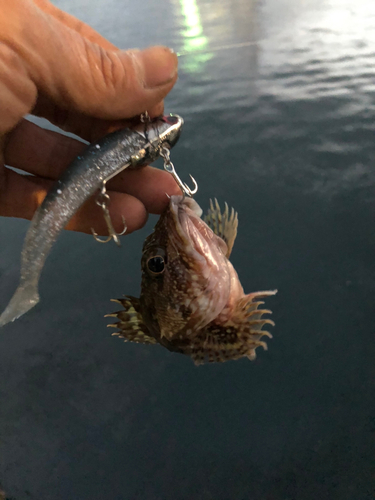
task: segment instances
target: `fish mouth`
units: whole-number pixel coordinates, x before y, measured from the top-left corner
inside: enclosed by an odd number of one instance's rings
[[[199,218],[201,218],[203,212],[201,208],[196,201],[192,198],[187,196],[179,195],[172,195],[170,199],[170,206],[171,212],[177,215],[178,213],[179,208],[182,214],[184,210],[189,210]]]
[[[227,303],[231,288],[231,276],[230,265],[226,257],[227,246],[223,240],[215,234],[201,218],[202,211],[198,204],[191,198],[180,196],[172,196],[170,202],[168,230],[169,243],[175,248],[173,253],[178,255],[180,260],[184,262],[185,272],[189,282],[186,295],[185,304],[192,312],[191,320],[194,324],[195,329],[203,327],[217,317]]]
[[[180,195],[171,196],[169,209],[170,217],[169,225],[170,237],[181,252],[191,258],[194,263],[194,258],[199,263],[207,263],[211,268],[216,269],[218,263],[222,264],[223,253],[225,255],[227,247],[223,240],[214,234],[213,232],[201,218],[203,211],[196,201],[192,198]]]
[[[202,250],[202,244],[204,240],[205,233],[204,228],[205,225],[201,218],[203,211],[195,200],[189,197],[178,195],[172,195],[170,201],[169,210],[170,218],[169,223],[170,237],[180,252],[191,257],[193,262],[195,258],[199,262],[203,262],[202,257],[204,256]],[[208,249],[204,253],[208,253]]]

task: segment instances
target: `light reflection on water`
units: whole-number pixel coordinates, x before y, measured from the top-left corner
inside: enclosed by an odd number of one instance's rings
[[[278,287],[280,293],[270,304],[276,324],[268,353],[260,353],[255,363],[239,362],[196,370],[186,359],[157,348],[120,344],[109,337],[101,316],[108,311],[110,297],[139,293],[139,263],[141,243],[151,226],[125,239],[122,249],[97,245],[87,236],[64,233],[48,261],[42,281],[43,300],[39,308],[0,335],[0,437],[0,481],[17,500],[46,497],[46,490],[53,500],[110,498],[226,500],[233,497],[257,500],[315,499],[366,500],[372,498],[374,381],[375,205],[375,30],[375,3],[371,0],[216,0],[135,1],[131,0],[55,0],[57,4],[91,24],[118,46],[129,47],[165,43],[180,53],[180,80],[166,102],[167,110],[183,115],[186,129],[171,156],[182,179],[191,173],[199,182],[197,201],[205,207],[210,196],[225,200],[239,211],[239,232],[232,258],[246,291]],[[0,220],[0,298],[3,305],[17,279],[18,254],[26,225],[20,221]]]
[[[295,148],[293,162],[283,167],[281,182],[289,183],[289,177],[298,178],[302,189],[331,196],[339,192],[375,186],[375,172],[372,159],[373,152],[375,68],[373,51],[375,36],[373,28],[375,19],[375,3],[362,1],[353,10],[351,2],[304,2],[303,6],[290,2],[250,2],[244,7],[245,2],[222,2],[215,12],[215,17],[202,22],[202,29],[208,41],[207,54],[215,61],[199,66],[198,54],[186,53],[181,57],[182,77],[186,82],[187,94],[183,100],[178,95],[178,104],[183,113],[195,116],[204,113],[214,119],[231,124],[230,138],[221,138],[226,145],[243,146],[249,137],[256,149],[272,141],[277,158],[280,141],[289,142]],[[247,160],[240,176],[251,177],[260,169],[250,169]],[[271,175],[275,167],[269,162],[261,167]],[[200,68],[201,74],[194,78],[192,67],[196,71]],[[204,12],[205,1],[196,5]],[[253,149],[253,163],[257,163],[256,153]],[[245,47],[237,47],[242,43],[252,44]],[[232,25],[243,28],[232,31]],[[361,148],[361,160],[357,158]],[[367,192],[365,198],[373,198]]]

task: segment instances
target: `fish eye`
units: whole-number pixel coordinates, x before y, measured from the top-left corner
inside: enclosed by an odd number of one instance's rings
[[[160,255],[156,255],[148,259],[147,263],[147,267],[150,272],[154,274],[160,274],[164,272],[165,266],[165,262],[164,258]]]

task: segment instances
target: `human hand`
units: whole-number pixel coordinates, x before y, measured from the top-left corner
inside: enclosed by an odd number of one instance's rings
[[[52,131],[43,129],[23,118],[28,113],[45,118],[61,128],[91,142],[113,130],[127,125],[127,119],[147,111],[152,118],[163,113],[163,100],[177,80],[177,56],[166,47],[154,47],[141,51],[121,51],[88,26],[44,0],[3,0],[0,25],[0,215],[30,219],[53,183],[74,158],[86,147],[82,142]],[[122,228],[121,216],[125,215],[129,233],[143,226],[147,219],[147,213],[161,213],[168,201],[166,194],[178,194],[179,188],[169,173],[150,167],[146,167],[136,171],[127,170],[107,184],[111,201],[109,208],[115,228]],[[69,222],[67,229],[90,233],[93,226],[99,235],[108,233],[100,209],[93,200],[89,200]],[[33,175],[21,175],[3,165],[15,167]]]

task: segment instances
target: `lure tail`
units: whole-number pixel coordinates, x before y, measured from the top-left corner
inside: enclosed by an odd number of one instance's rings
[[[33,284],[22,284],[21,282],[6,308],[3,312],[0,317],[0,328],[8,323],[12,322],[27,312],[36,305],[39,301],[39,295],[37,287]]]

